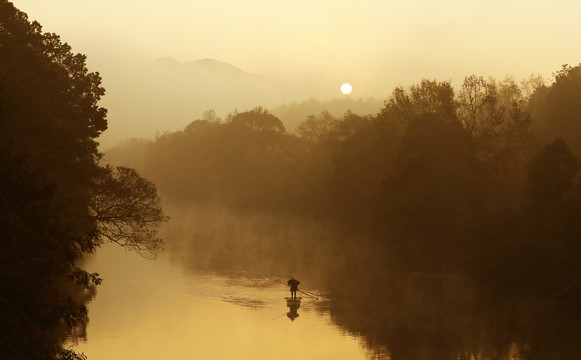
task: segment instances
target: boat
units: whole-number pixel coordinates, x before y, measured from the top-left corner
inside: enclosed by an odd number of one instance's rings
[[[302,297],[290,298],[292,297],[285,297],[285,299],[287,303],[287,307],[294,308],[292,307],[299,308],[300,306],[300,302],[301,304]]]
[[[302,298],[300,297],[285,297],[285,299],[287,303],[287,307],[289,308],[289,312],[287,313],[287,317],[293,321],[299,316],[298,312],[297,312],[300,307],[300,305]]]

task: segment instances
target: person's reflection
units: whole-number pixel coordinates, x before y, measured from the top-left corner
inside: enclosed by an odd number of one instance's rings
[[[289,312],[287,313],[287,317],[292,321],[294,321],[298,316],[299,318],[298,309],[300,306],[300,298],[294,298],[296,299],[287,300],[287,307],[289,307]]]

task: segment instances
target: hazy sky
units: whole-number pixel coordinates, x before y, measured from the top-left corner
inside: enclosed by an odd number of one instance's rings
[[[77,52],[87,54],[89,70],[101,73],[107,93],[101,104],[108,109],[109,128],[99,139],[103,147],[111,146],[128,137],[153,137],[156,133],[181,129],[207,109],[215,109],[221,117],[235,109],[245,110],[256,105],[276,106],[246,91],[250,100],[241,105],[223,91],[214,96],[206,84],[196,83],[205,96],[171,85],[161,85],[146,78],[153,73],[147,65],[161,57],[170,57],[182,62],[210,58],[231,64],[248,72],[289,82],[289,89],[300,89],[305,97],[281,100],[287,102],[315,96],[323,100],[341,96],[340,87],[345,81],[353,84],[352,98],[371,96],[383,100],[387,99],[395,86],[408,86],[424,79],[450,80],[457,89],[465,76],[473,74],[500,79],[513,74],[519,81],[533,74],[541,74],[547,79],[564,64],[578,65],[581,61],[581,48],[577,45],[581,36],[581,1],[442,0],[438,1],[416,0],[399,1],[359,0],[295,0],[291,2],[271,0],[163,0],[14,0],[15,6],[43,25],[45,31],[55,32]],[[272,95],[284,97],[285,88],[271,90]],[[173,103],[158,103],[169,96]],[[212,84],[226,89],[230,84]],[[230,89],[239,97],[246,94]],[[214,105],[217,100],[229,105]]]
[[[472,73],[500,78],[507,74],[522,78],[533,72],[549,75],[564,63],[577,64],[581,61],[581,48],[577,45],[581,34],[581,2],[577,1],[443,0],[439,1],[313,0],[278,1],[274,0],[223,0],[201,1],[173,0],[98,0],[15,0],[13,4],[43,25],[45,30],[58,33],[78,51],[88,55],[90,68],[105,73],[124,61],[149,61],[166,55],[181,61],[213,58],[230,63],[247,71],[281,79],[300,81],[306,80],[326,82],[335,85],[338,94],[341,82],[350,81],[354,86],[354,94],[384,96],[396,85],[408,85],[425,77],[457,81]]]

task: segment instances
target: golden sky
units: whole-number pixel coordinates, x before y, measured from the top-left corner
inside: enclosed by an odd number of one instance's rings
[[[330,83],[350,81],[361,94],[372,95],[376,92],[388,93],[396,85],[409,85],[425,77],[443,80],[461,80],[465,75],[472,74],[502,78],[509,73],[521,79],[534,72],[549,75],[563,64],[578,64],[581,60],[581,49],[576,42],[581,36],[581,1],[537,1],[455,0],[451,1],[305,0],[286,1],[266,0],[224,0],[202,1],[172,0],[98,0],[15,0],[13,4],[43,25],[45,30],[58,33],[78,51],[88,55],[91,70],[99,70],[128,59],[150,61],[164,55],[182,61],[212,58],[227,62],[250,72],[287,80],[300,81],[315,77]]]
[[[159,132],[181,129],[207,109],[215,109],[222,118],[235,109],[243,110],[260,105],[270,108],[279,104],[300,101],[313,97],[323,100],[341,96],[340,85],[347,82],[353,85],[353,91],[349,96],[354,99],[370,96],[385,101],[396,86],[409,86],[425,78],[451,82],[458,89],[465,76],[473,74],[502,80],[509,74],[520,80],[540,73],[547,81],[563,64],[578,65],[581,61],[581,48],[577,45],[581,36],[581,2],[577,0],[538,1],[508,0],[411,0],[403,1],[357,0],[296,0],[291,2],[272,0],[155,0],[14,0],[15,6],[43,25],[45,31],[55,32],[77,52],[87,54],[89,70],[101,72],[107,93],[101,104],[108,109],[109,129],[99,140],[105,148],[127,137],[150,137]],[[231,64],[247,72],[286,82],[288,87],[269,90],[278,100],[269,99],[249,88],[245,91],[223,82],[190,84],[188,88],[152,80],[151,62],[161,57],[169,57],[183,63],[208,58]],[[230,89],[228,94],[212,88]]]

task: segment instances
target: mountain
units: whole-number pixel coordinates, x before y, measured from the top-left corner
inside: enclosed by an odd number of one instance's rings
[[[176,72],[188,73],[186,72],[204,72],[216,74],[231,75],[237,75],[244,74],[244,71],[230,64],[213,59],[208,58],[182,63],[172,58],[167,57],[163,57],[153,61],[149,66],[159,71]]]
[[[315,90],[304,85],[287,81],[272,79],[247,72],[231,64],[208,58],[187,62],[181,62],[165,56],[143,66],[135,66],[112,78],[104,78],[107,91],[103,104],[108,108],[109,130],[101,137],[102,146],[110,146],[126,138],[151,137],[160,132],[181,129],[192,121],[199,118],[204,111],[214,109],[219,116],[224,117],[234,110],[242,111],[257,106],[269,108],[285,103],[303,100],[317,95]]]
[[[216,73],[228,74],[233,75],[239,75],[244,73],[244,71],[230,64],[212,59],[207,58],[196,61],[186,62],[185,64],[187,68],[203,69],[209,71]]]

